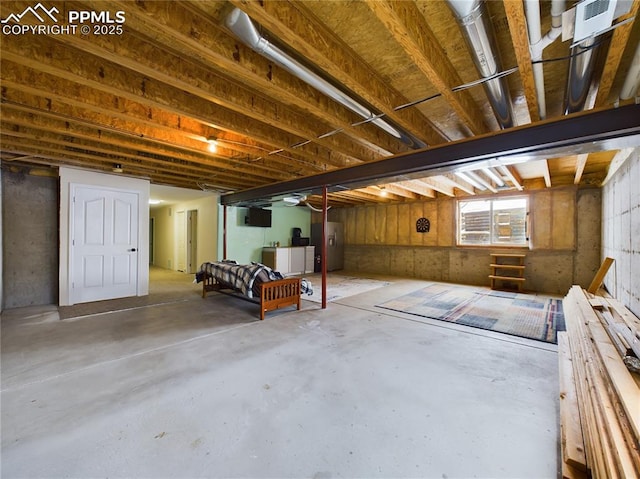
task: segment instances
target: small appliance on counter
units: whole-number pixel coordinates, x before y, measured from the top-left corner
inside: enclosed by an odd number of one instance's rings
[[[292,236],[291,245],[294,246],[309,246],[310,242],[310,238],[308,237],[301,237],[301,228],[294,227],[292,230]]]

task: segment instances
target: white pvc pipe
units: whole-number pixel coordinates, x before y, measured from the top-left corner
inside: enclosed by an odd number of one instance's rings
[[[541,31],[540,8],[538,0],[527,0],[525,3],[525,8],[531,56],[532,61],[539,61],[542,57],[542,50],[536,50],[536,46],[540,45],[541,37]],[[537,100],[540,119],[546,118],[546,101],[544,84],[543,65],[540,63],[533,63],[532,67]]]
[[[527,0],[525,3],[525,12],[530,46],[536,45],[541,39],[541,26],[540,11],[539,0]]]
[[[565,0],[552,0],[551,8],[552,22],[552,28],[562,28],[562,15],[565,9]]]
[[[525,9],[532,61],[537,62],[542,59],[543,50],[554,41],[558,38],[561,32],[562,16],[565,6],[565,0],[552,0],[551,8],[552,20],[552,29],[542,38],[539,0],[525,0]],[[532,65],[540,118],[542,119],[546,118],[546,103],[543,66],[542,63],[535,63]]]
[[[562,31],[562,15],[565,9],[565,0],[552,0],[551,7],[552,24],[552,28],[547,33],[543,39],[543,49],[556,40],[560,35]]]

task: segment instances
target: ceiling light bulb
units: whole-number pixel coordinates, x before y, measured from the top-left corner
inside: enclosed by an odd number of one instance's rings
[[[386,197],[387,195],[386,187],[383,186],[381,187],[380,188],[381,191],[380,194],[382,197]]]
[[[217,140],[215,137],[211,137],[207,139],[208,147],[207,146],[209,152],[215,153],[217,150]]]

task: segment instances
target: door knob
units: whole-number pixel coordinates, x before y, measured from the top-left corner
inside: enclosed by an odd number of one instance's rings
[[[135,252],[136,250],[136,248],[132,248],[127,251],[131,252]]]

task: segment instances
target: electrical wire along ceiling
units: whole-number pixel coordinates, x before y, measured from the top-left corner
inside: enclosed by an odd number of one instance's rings
[[[68,11],[95,10],[93,2],[0,2],[2,115],[0,130],[2,168],[54,171],[61,164],[150,179],[152,183],[216,192],[233,205],[240,191],[245,202],[305,198],[297,202],[317,207],[321,202],[311,177],[332,181],[328,204],[338,206],[464,196],[567,185],[599,185],[637,142],[627,130],[625,142],[600,141],[589,149],[570,140],[525,158],[502,154],[523,129],[542,136],[548,121],[573,135],[572,120],[609,111],[612,125],[620,115],[635,117],[640,67],[640,23],[637,19],[640,0],[524,1],[437,0],[289,1],[167,1],[137,2],[110,0],[98,3],[102,13],[115,21],[105,32],[33,34],[37,29],[71,26]],[[493,138],[492,158],[472,154],[483,138]],[[448,149],[466,158],[446,162]]]

